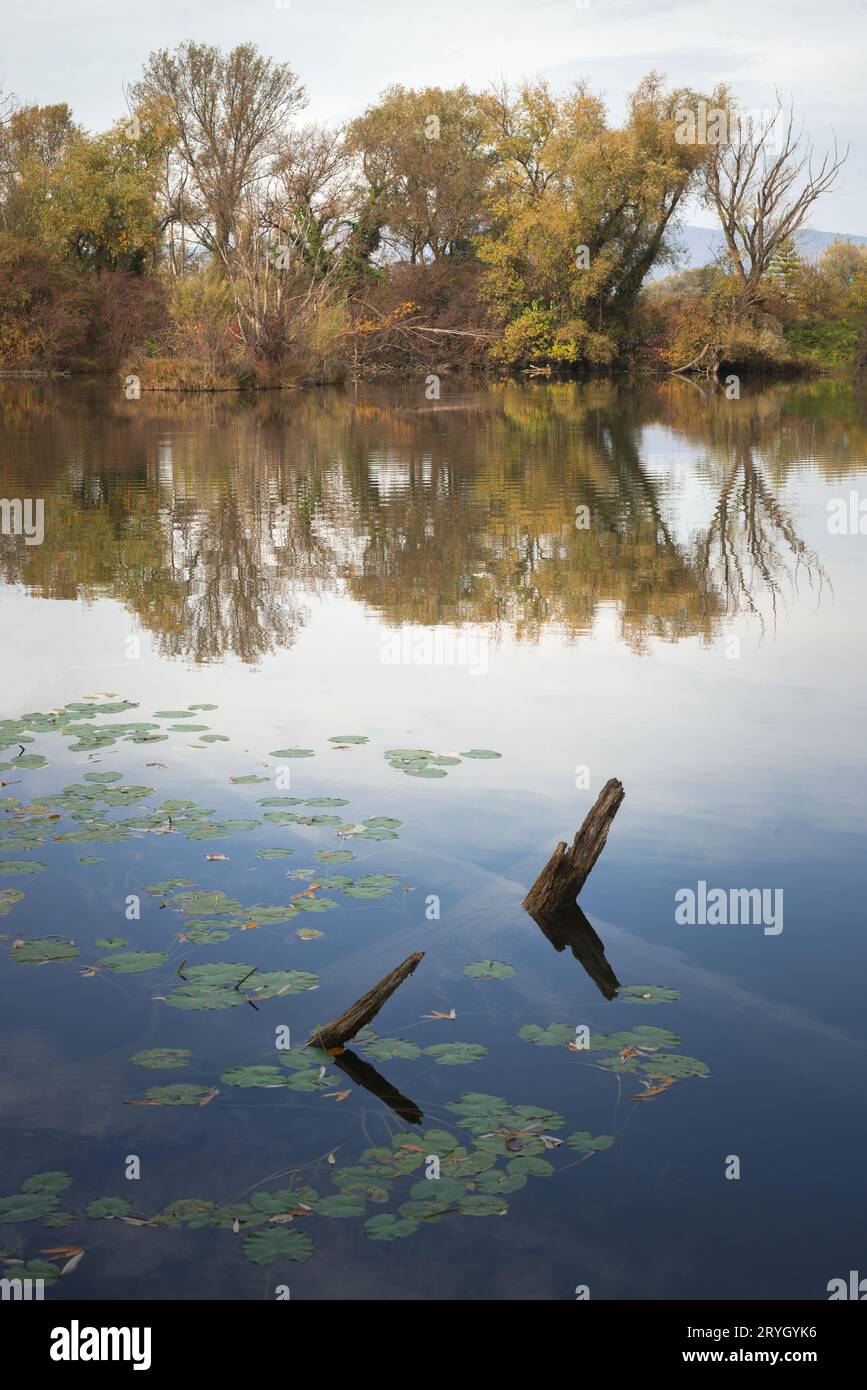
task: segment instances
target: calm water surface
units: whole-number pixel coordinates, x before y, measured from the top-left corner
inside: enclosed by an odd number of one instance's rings
[[[271,1298],[285,1285],[294,1299],[573,1299],[580,1284],[595,1298],[825,1298],[828,1280],[865,1267],[865,750],[863,738],[867,537],[829,532],[828,503],[867,490],[867,406],[840,383],[774,387],[728,401],[685,384],[642,391],[605,385],[446,387],[436,403],[419,388],[127,402],[110,385],[4,383],[0,392],[0,498],[45,500],[45,542],[0,536],[3,721],[1,756],[0,940],[0,1195],[13,1197],[32,1174],[60,1171],[72,1181],[28,1221],[19,1202],[0,1206],[0,1249],[7,1258],[38,1259],[45,1248],[86,1246],[86,1257],[47,1297]],[[295,1046],[416,949],[426,958],[375,1020],[377,1034],[414,1047],[355,1045],[344,1069],[306,1070],[311,1090],[230,1084],[240,1067],[285,1067],[274,1043],[285,1026]],[[608,777],[621,778],[627,796],[572,923],[546,935],[519,904],[558,839],[571,837]],[[263,991],[254,1005],[186,1010],[165,1002],[212,962],[313,975],[316,989]],[[684,925],[675,920],[675,893],[698,886],[779,890],[783,925]],[[336,906],[267,921],[310,883],[393,874],[382,897],[347,895],[344,880],[311,891]],[[501,754],[433,765],[446,776],[409,776],[382,755],[394,748]],[[292,815],[334,817],[338,824],[264,819],[272,796],[340,799],[339,808],[285,804]],[[155,1086],[199,1086],[207,1105],[129,1105]],[[450,1107],[467,1091],[501,1098],[471,1133]],[[409,1204],[405,1238],[371,1239],[364,1223]],[[130,1059],[155,1047],[190,1050],[183,1069],[147,1070]],[[181,887],[144,891],[175,877],[228,897],[178,911]],[[110,970],[112,938],[158,962],[138,974]],[[28,942],[72,939],[77,957],[28,964]],[[472,979],[464,967],[488,959],[515,967],[508,979]],[[113,1209],[154,1226],[84,1214],[102,1196],[124,1199]],[[424,1049],[457,1042],[481,1046],[457,1066]],[[277,1231],[293,1237],[268,1265],[248,1257]],[[584,1024],[604,1045],[575,1053],[563,1041]],[[565,1027],[549,1047],[519,1035],[529,1024]],[[357,833],[370,817],[401,822],[382,840]],[[540,1134],[613,1138],[596,1146],[542,1143]],[[677,1035],[632,1054],[639,1026]],[[109,740],[95,731],[133,722],[155,727]],[[268,1219],[305,1201],[314,1211],[281,1224]],[[443,1159],[441,1185],[424,1178],[429,1153]],[[67,705],[134,704],[103,716]],[[456,1141],[474,1158],[447,1161]]]

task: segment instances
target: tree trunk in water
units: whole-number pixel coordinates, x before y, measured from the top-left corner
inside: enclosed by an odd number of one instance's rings
[[[612,778],[606,783],[575,837],[572,845],[568,850],[565,842],[560,842],[523,902],[523,906],[533,917],[549,917],[574,903],[606,842],[608,831],[625,795],[623,787],[619,780]]]
[[[315,1045],[327,1050],[341,1046],[356,1035],[379,1011],[386,1001],[397,988],[415,969],[424,956],[424,952],[416,952],[399,965],[335,1020],[314,1032],[307,1040],[308,1045]]]

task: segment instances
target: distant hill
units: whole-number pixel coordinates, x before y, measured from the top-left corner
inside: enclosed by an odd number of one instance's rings
[[[680,229],[679,241],[684,252],[676,269],[698,268],[713,263],[725,249],[724,239],[721,231],[691,226],[686,226]],[[841,234],[810,229],[799,232],[795,239],[798,250],[807,259],[814,260],[839,234],[846,240],[861,245],[867,245],[867,236]],[[658,267],[650,275],[653,280],[674,273],[673,267]]]

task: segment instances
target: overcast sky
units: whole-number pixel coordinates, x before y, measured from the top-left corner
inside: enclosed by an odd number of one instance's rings
[[[727,80],[748,108],[765,108],[773,102],[775,88],[794,101],[816,146],[824,147],[834,138],[852,148],[837,189],[820,202],[811,225],[830,231],[867,234],[867,112],[863,63],[867,52],[867,0],[637,0],[310,0],[72,0],[3,0],[0,27],[0,87],[40,104],[66,100],[85,127],[101,129],[125,110],[123,88],[137,77],[149,51],[191,38],[227,47],[253,40],[265,53],[290,61],[309,92],[308,117],[337,123],[359,112],[390,83],[486,86],[492,79],[545,75],[559,89],[584,76],[605,95],[614,116],[621,115],[625,93],[652,67],[664,73],[672,84],[686,83],[704,90]],[[690,213],[691,221],[713,221]]]

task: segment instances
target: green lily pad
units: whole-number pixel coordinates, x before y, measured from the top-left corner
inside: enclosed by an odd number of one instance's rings
[[[346,735],[344,736],[330,736],[328,741],[334,743],[355,745],[366,744],[369,740],[367,736],[353,735]]]
[[[84,856],[79,858],[79,862],[86,865],[97,864],[106,862],[104,857],[98,856]]]
[[[345,850],[337,851],[317,851],[314,857],[320,862],[327,863],[342,863],[352,861],[355,857],[353,853]]]
[[[368,1239],[387,1241],[406,1238],[414,1233],[418,1228],[419,1222],[410,1218],[401,1218],[389,1213],[383,1213],[372,1217],[365,1222],[363,1229],[365,1235]]]
[[[298,928],[295,934],[300,940],[308,940],[318,938],[324,935],[322,932],[312,928]]]
[[[221,1081],[231,1086],[245,1088],[260,1088],[285,1087],[287,1079],[286,1075],[278,1067],[266,1065],[231,1068],[222,1074]]]
[[[288,748],[290,749],[272,750],[271,756],[282,759],[305,758],[314,756],[314,750],[298,748]]]
[[[669,1077],[682,1078],[694,1076],[705,1076],[709,1074],[709,1068],[706,1063],[690,1056],[658,1052],[653,1057],[639,1064],[640,1069],[655,1077]]]
[[[680,998],[680,992],[676,989],[651,985],[633,985],[620,988],[618,992],[620,998],[639,1003],[653,1003],[673,1002]]]
[[[20,963],[42,964],[49,962],[62,962],[77,958],[80,953],[74,942],[48,937],[24,941],[12,948],[12,959]]]
[[[150,1088],[145,1093],[147,1099],[166,1106],[190,1106],[197,1105],[210,1094],[209,1088],[189,1083],[178,1083],[176,1084]]]
[[[19,890],[13,889],[4,889],[0,891],[0,916],[4,916],[8,914],[14,906],[24,898],[24,893]]]
[[[122,948],[128,945],[128,939],[121,937],[116,937],[112,938],[96,938],[93,944],[97,947],[106,950],[114,950]]]
[[[54,1170],[32,1175],[21,1184],[21,1191],[27,1193],[39,1193],[49,1195],[56,1195],[66,1190],[71,1186],[72,1180],[68,1174],[62,1171]]]
[[[576,1030],[564,1024],[551,1024],[546,1029],[534,1024],[529,1024],[519,1029],[519,1036],[532,1044],[546,1046],[562,1046],[574,1040]]]
[[[603,1151],[609,1149],[615,1142],[614,1137],[608,1135],[592,1136],[589,1131],[577,1131],[566,1138],[565,1143],[571,1148],[582,1153],[591,1153]]]
[[[478,759],[498,759],[502,757],[500,753],[492,750],[482,749],[472,749],[460,754],[461,758]]]
[[[444,1065],[459,1065],[472,1063],[487,1055],[487,1050],[483,1045],[461,1042],[448,1042],[424,1048],[424,1053],[434,1058],[437,1064]]]
[[[292,855],[294,851],[288,848],[276,848],[272,849],[264,849],[257,851],[257,857],[264,859],[275,859],[288,857]]]
[[[269,782],[271,778],[255,774],[247,774],[245,775],[234,776],[229,779],[233,784],[238,785],[265,784]]]
[[[18,860],[0,860],[0,876],[9,876],[30,875],[44,871],[47,866],[38,861]]]
[[[253,1262],[260,1265],[271,1265],[280,1258],[293,1262],[303,1262],[314,1253],[314,1243],[304,1232],[278,1228],[254,1231],[243,1243],[244,1254]]]
[[[0,1198],[0,1224],[15,1223],[42,1220],[57,1207],[59,1198],[51,1194],[31,1193],[21,1193]]]
[[[307,799],[303,804],[316,807],[337,807],[349,804],[346,799],[334,797],[319,797]]]
[[[156,1069],[172,1069],[185,1067],[191,1054],[189,1050],[183,1049],[160,1048],[141,1051],[133,1055],[131,1059],[134,1064],[142,1067]]]
[[[499,980],[510,978],[516,974],[516,968],[509,964],[497,961],[488,960],[473,962],[465,967],[464,974],[476,979],[492,979]]]
[[[132,1209],[132,1204],[128,1199],[111,1196],[106,1196],[90,1202],[85,1208],[85,1215],[92,1219],[111,1219],[127,1215]]]
[[[415,1043],[399,1038],[377,1038],[370,1041],[365,1041],[362,1045],[365,1055],[381,1061],[387,1061],[393,1058],[408,1060],[413,1060],[419,1057],[422,1051]]]
[[[100,958],[96,964],[106,967],[115,973],[140,973],[157,967],[164,964],[168,961],[168,955],[162,952],[131,951]]]

